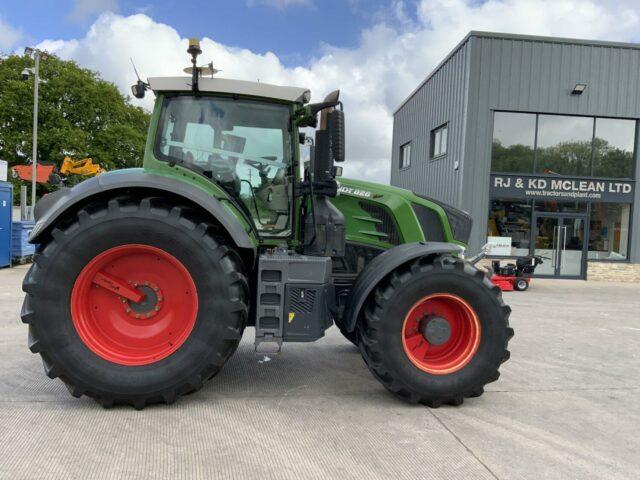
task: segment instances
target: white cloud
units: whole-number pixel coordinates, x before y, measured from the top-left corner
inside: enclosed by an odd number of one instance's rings
[[[18,29],[14,28],[10,25],[0,16],[0,51],[9,51],[22,37],[22,33]]]
[[[283,10],[289,7],[296,6],[309,6],[313,5],[313,0],[247,0],[246,2],[248,7],[258,6],[260,5],[279,9]]]
[[[356,48],[323,47],[322,54],[305,65],[285,67],[275,53],[259,54],[246,49],[221,44],[209,38],[202,39],[203,63],[212,59],[223,77],[309,87],[313,93],[313,101],[318,101],[335,88],[341,89],[347,117],[347,160],[344,165],[345,175],[385,182],[389,179],[392,130],[392,112],[446,54],[472,29],[628,41],[637,38],[640,16],[634,2],[579,0],[490,0],[481,4],[474,0],[423,0],[417,4],[417,15],[407,15],[406,2],[398,1],[390,2],[389,16],[363,32]],[[103,77],[114,82],[127,94],[135,78],[128,56],[133,57],[140,72],[146,76],[177,75],[188,64],[187,43],[173,28],[140,14],[126,17],[108,13],[98,17],[84,38],[67,41],[45,41],[40,46],[67,58],[73,58],[84,66],[100,71]],[[153,99],[147,97],[142,104],[149,107]]]
[[[106,11],[116,12],[118,9],[118,0],[74,0],[74,6],[69,15],[69,19],[78,23],[83,23],[94,18],[99,14]]]

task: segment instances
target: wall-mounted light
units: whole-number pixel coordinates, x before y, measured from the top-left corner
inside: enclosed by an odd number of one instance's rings
[[[588,85],[584,84],[578,83],[580,84],[576,84],[571,93],[573,95],[582,95],[585,90],[586,90],[587,86]]]

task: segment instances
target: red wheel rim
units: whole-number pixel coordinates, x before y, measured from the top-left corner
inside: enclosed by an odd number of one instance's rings
[[[481,330],[479,319],[474,309],[463,299],[455,295],[442,293],[427,296],[418,301],[410,310],[404,320],[402,337],[404,350],[407,356],[416,367],[430,374],[441,375],[451,374],[464,368],[473,357],[477,350],[480,342]]]
[[[71,295],[71,317],[77,333],[88,348],[103,359],[122,365],[135,366],[151,364],[169,356],[180,348],[189,336],[195,324],[198,308],[197,290],[190,274],[181,262],[165,251],[148,245],[130,244],[109,249],[98,255],[83,268],[76,280]],[[97,283],[101,275],[107,275],[145,294],[144,300],[136,303]]]

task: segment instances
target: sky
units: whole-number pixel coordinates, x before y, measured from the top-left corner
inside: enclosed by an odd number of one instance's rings
[[[312,89],[312,101],[321,101],[329,91],[340,88],[347,119],[347,160],[344,165],[345,175],[385,183],[389,182],[393,117],[393,111],[470,30],[480,30],[631,42],[640,41],[640,0],[211,0],[205,1],[171,0],[0,0],[0,53],[20,52],[26,45],[34,45],[98,71],[104,79],[112,81],[127,95],[135,77],[129,58],[133,58],[142,76],[178,75],[188,63],[187,37],[202,38],[202,64],[212,60],[222,77],[306,87]],[[154,101],[151,95],[143,100],[132,99],[134,103],[149,109]]]

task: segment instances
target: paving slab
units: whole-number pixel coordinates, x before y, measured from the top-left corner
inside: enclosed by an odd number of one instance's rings
[[[510,345],[512,359],[503,366],[501,380],[488,386],[484,396],[467,400],[463,406],[435,409],[407,405],[395,399],[370,375],[357,350],[332,327],[321,341],[311,344],[285,344],[282,355],[257,357],[252,350],[253,330],[248,328],[239,349],[222,371],[199,392],[168,406],[154,406],[139,412],[127,407],[105,410],[90,399],[73,399],[61,383],[44,377],[40,360],[26,349],[27,327],[20,322],[21,282],[27,267],[0,270],[0,425],[0,478],[21,479],[257,478],[486,479],[542,479],[635,478],[640,467],[640,374],[640,285],[574,281],[536,280],[529,291],[505,294],[514,311],[511,322],[517,332]]]

